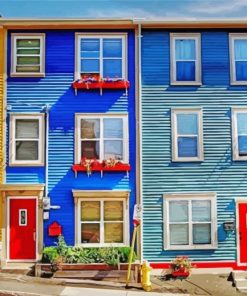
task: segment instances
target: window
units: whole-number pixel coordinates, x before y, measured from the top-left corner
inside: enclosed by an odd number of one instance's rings
[[[10,117],[10,146],[9,144],[10,151],[10,155],[9,159],[10,165],[30,166],[31,165],[44,166],[44,114],[36,114],[16,115],[12,114]]]
[[[217,247],[217,236],[216,231],[217,227],[216,210],[216,197],[214,193],[190,193],[183,194],[177,193],[179,194],[165,194],[164,197],[165,235],[164,240],[166,249],[208,249]]]
[[[170,35],[171,36],[170,40],[171,46],[171,84],[201,84],[201,68],[200,45],[200,34],[195,33],[187,34],[177,34],[175,33]]]
[[[173,109],[171,114],[172,118],[172,161],[203,161],[203,135],[202,114],[202,110],[199,108],[195,108],[193,109]]]
[[[91,74],[99,78],[111,78],[126,79],[127,74],[126,73],[126,35],[100,35],[89,34],[85,35],[77,34],[77,53],[76,78],[78,79],[85,75]]]
[[[241,34],[229,34],[230,47],[231,69],[231,83],[236,84],[246,84],[247,82],[247,34],[243,34],[239,33]]]
[[[247,108],[232,108],[232,144],[233,156],[233,160],[247,160]]]
[[[80,244],[85,244],[89,245],[91,244],[110,245],[122,245],[126,244],[126,237],[125,233],[126,229],[126,201],[123,199],[100,198],[88,199],[80,199],[80,205],[79,210],[80,238],[79,240]]]
[[[11,76],[43,76],[45,71],[45,34],[12,34],[12,61]]]
[[[112,158],[126,162],[128,162],[128,124],[126,115],[110,115],[106,114],[102,115],[96,114],[84,115],[80,114],[76,114],[76,141],[75,145],[76,149],[76,160],[75,158],[76,164],[80,162],[81,158],[85,157],[88,158],[93,159],[93,158],[101,160]]]

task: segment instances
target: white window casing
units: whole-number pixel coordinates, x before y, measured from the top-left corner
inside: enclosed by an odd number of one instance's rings
[[[212,192],[200,192],[196,193],[168,193],[163,195],[164,229],[164,250],[186,250],[215,249],[218,247],[217,230],[217,206],[216,193]],[[178,201],[179,202],[184,201],[188,201],[188,207],[189,219],[188,223],[189,235],[188,244],[184,244],[172,245],[170,242],[170,232],[169,227],[170,223],[177,224],[177,222],[169,222],[169,203]],[[211,244],[193,244],[193,224],[203,224],[203,222],[198,222],[192,221],[192,206],[191,208],[192,201],[210,201],[211,205],[211,222],[206,222],[206,224],[211,224]]]
[[[28,77],[41,77],[45,76],[45,34],[43,33],[12,33],[11,36],[11,68],[10,75],[13,77],[19,76]],[[17,51],[17,41],[20,40],[28,40],[26,39],[32,40],[36,39],[40,40],[39,54],[29,53],[31,54],[18,54]],[[18,62],[17,61],[17,57],[39,57],[40,61],[39,65],[35,63],[35,66],[39,66],[40,67],[39,71],[17,71]],[[33,49],[31,48],[26,47],[22,49],[27,50]],[[23,63],[23,67],[25,67],[32,66],[28,64],[24,65]]]
[[[229,43],[230,67],[230,76],[231,84],[234,85],[245,85],[247,84],[247,80],[237,80],[236,75],[236,66],[235,61],[236,63],[235,56],[235,41],[238,40],[246,40],[247,43],[247,34],[245,33],[229,33]],[[247,59],[243,61],[246,61],[247,63]]]
[[[239,114],[245,114],[247,118],[247,108],[241,107],[233,107],[232,110],[231,114],[232,126],[232,157],[234,161],[246,161],[247,159],[247,155],[239,155],[239,145],[238,136],[239,136],[237,116]],[[247,136],[247,132],[246,135],[243,136]]]
[[[75,51],[76,49],[75,56],[75,79],[80,79],[81,77],[81,73],[80,69],[81,67],[80,62],[81,58],[80,53],[80,41],[83,39],[99,39],[100,43],[100,49],[99,54],[100,52],[99,61],[99,72],[100,78],[105,78],[107,77],[103,77],[103,48],[102,43],[104,39],[112,39],[116,38],[122,40],[122,77],[118,78],[127,80],[128,78],[127,72],[128,74],[127,59],[128,55],[127,48],[127,34],[125,33],[118,33],[120,34],[114,33],[106,33],[108,34],[100,33],[85,33],[87,34],[80,33],[76,33],[75,36]],[[113,59],[115,58],[110,58]],[[109,77],[112,78],[114,77]]]
[[[198,85],[198,86],[202,84],[201,79],[201,34],[199,33],[171,33],[170,36],[170,81],[171,85]],[[175,44],[176,40],[180,40],[182,39],[187,40],[191,40],[191,39],[195,41],[195,54],[196,56],[194,62],[195,60],[195,80],[189,81],[178,81],[177,79],[176,66],[176,59]]]
[[[75,164],[80,163],[81,159],[81,140],[82,142],[81,133],[81,120],[84,119],[94,119],[99,120],[100,124],[100,136],[97,140],[99,143],[99,159],[97,160],[103,161],[104,159],[104,146],[103,127],[104,129],[103,120],[106,119],[121,119],[123,124],[123,130],[122,145],[123,159],[120,160],[127,164],[129,161],[129,146],[128,123],[128,116],[127,114],[117,113],[106,113],[102,114],[96,113],[90,113],[84,114],[78,113],[76,114],[75,115]],[[90,139],[83,139],[89,141],[93,139],[88,138]]]
[[[203,112],[201,108],[172,108],[171,111],[171,122],[172,144],[172,161],[177,162],[186,162],[203,161],[204,159],[203,137]],[[178,136],[180,136],[178,133],[177,128],[178,130],[177,123],[177,115],[179,115],[180,114],[196,114],[198,119],[197,122],[198,124],[197,129],[198,133],[197,134],[197,156],[195,157],[184,157],[178,156]],[[190,136],[188,135],[182,135],[185,136]]]
[[[45,125],[45,119],[44,114],[10,114],[9,139],[9,166],[44,166],[44,147],[45,141],[44,143]],[[16,154],[17,142],[36,142],[38,149],[38,155],[37,159],[30,160],[26,159],[18,160]],[[37,122],[38,129],[38,133],[37,138],[31,137],[22,137],[18,138],[16,134],[17,129],[16,122],[19,120],[28,120],[32,121]]]

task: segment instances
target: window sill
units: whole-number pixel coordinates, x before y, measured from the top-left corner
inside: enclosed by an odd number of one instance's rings
[[[176,159],[172,159],[172,162],[176,163],[176,162],[180,163],[185,162],[185,163],[192,162],[203,162],[204,160],[204,158],[196,158],[198,159],[192,158],[184,158],[178,159],[180,158],[174,158]]]
[[[30,163],[24,162],[26,163],[9,163],[9,167],[43,167],[46,165],[43,163]]]
[[[233,86],[247,86],[247,81],[238,81],[240,82],[236,81],[232,81],[231,84]]]
[[[186,82],[180,81],[182,82],[173,81],[175,82],[171,82],[170,85],[175,86],[200,86],[203,84],[200,82]]]
[[[45,73],[10,73],[10,77],[45,77]]]
[[[176,250],[215,250],[219,247],[217,246],[208,245],[202,246],[203,245],[198,245],[196,246],[172,246],[171,248],[171,246],[164,248],[165,251]]]

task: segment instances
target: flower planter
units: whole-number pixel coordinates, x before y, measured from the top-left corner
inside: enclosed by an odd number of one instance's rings
[[[190,274],[190,272],[188,271],[182,270],[178,270],[176,271],[172,271],[172,273],[171,273],[173,277],[181,278],[185,278],[189,276]]]

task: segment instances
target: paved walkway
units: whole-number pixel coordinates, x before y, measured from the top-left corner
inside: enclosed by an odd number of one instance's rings
[[[116,285],[116,289],[112,282],[112,289],[100,288],[99,286],[95,288],[79,287],[64,286],[64,282],[59,280],[35,278],[22,275],[9,274],[5,273],[0,273],[0,296],[7,295],[30,296],[46,295],[49,296],[114,296],[148,296],[146,295],[155,296],[179,296],[183,295],[189,296],[189,294],[160,293],[156,292],[146,292],[142,290],[138,291],[130,290],[126,290],[122,287]]]

